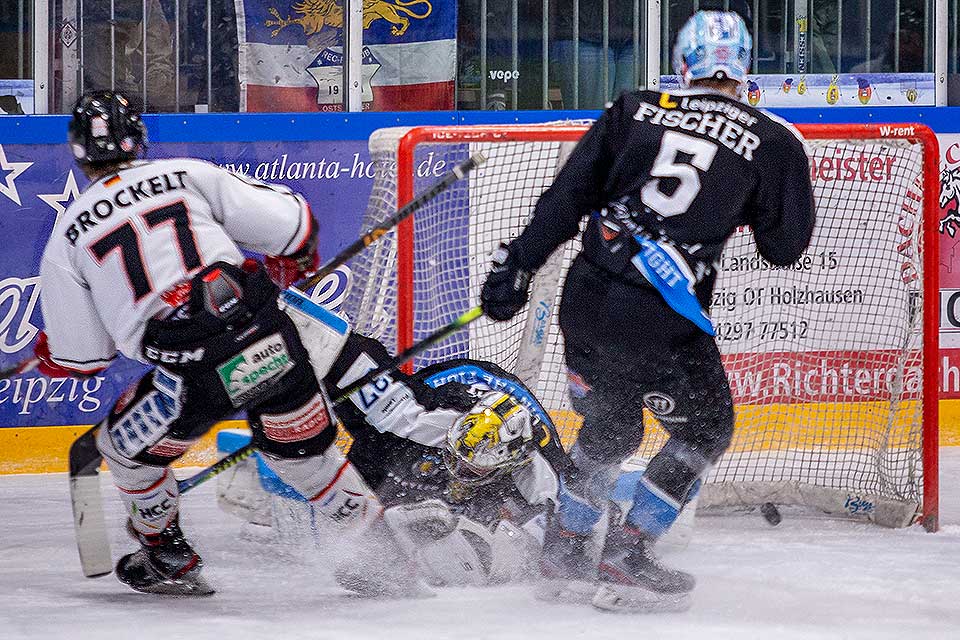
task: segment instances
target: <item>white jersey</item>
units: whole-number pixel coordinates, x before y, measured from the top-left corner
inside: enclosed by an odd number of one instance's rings
[[[198,160],[177,158],[136,163],[90,185],[59,219],[46,246],[41,265],[41,305],[53,361],[70,368],[87,372],[107,366],[118,350],[127,357],[142,361],[141,340],[147,321],[164,307],[161,294],[217,260],[238,265],[244,260],[239,247],[269,255],[285,255],[296,251],[308,237],[311,225],[309,207],[302,197],[285,187],[261,183]]]

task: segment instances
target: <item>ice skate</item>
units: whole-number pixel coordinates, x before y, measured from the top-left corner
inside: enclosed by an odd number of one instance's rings
[[[216,592],[201,575],[202,560],[185,539],[176,520],[159,534],[149,535],[136,533],[135,537],[141,544],[141,549],[133,553],[123,556],[116,565],[116,572],[119,580],[139,592],[179,596],[206,596]]]
[[[536,587],[536,598],[546,601],[589,603],[597,588],[597,578],[596,565],[590,553],[591,537],[574,534],[555,525],[546,528],[541,563],[541,580]]]
[[[593,597],[592,604],[598,609],[621,612],[654,612],[683,611],[689,608],[691,603],[691,594],[696,582],[692,575],[664,566],[654,554],[652,540],[633,530],[621,527],[608,535],[605,548],[599,566],[599,585]]]

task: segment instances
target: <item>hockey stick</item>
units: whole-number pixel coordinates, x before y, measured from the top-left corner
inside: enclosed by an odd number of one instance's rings
[[[70,491],[78,550],[84,576],[92,578],[109,574],[113,568],[99,482],[99,468],[102,458],[96,446],[96,437],[99,424],[85,431],[71,446],[69,452],[69,469]]]
[[[292,285],[303,292],[317,284],[324,278],[377,240],[448,188],[485,162],[487,157],[478,152],[446,173],[440,180],[427,190],[420,193],[388,219],[365,233],[324,265],[314,274]]]
[[[471,309],[438,330],[394,357],[383,366],[368,373],[349,385],[334,401],[335,406],[347,401],[354,392],[385,374],[397,369],[407,361],[469,324],[484,314],[479,306]],[[178,481],[178,488],[181,493],[188,491],[225,470],[230,468],[252,455],[256,451],[252,445],[246,445],[221,459],[213,465],[188,478]]]
[[[112,565],[99,485],[99,467],[102,459],[95,445],[97,425],[81,435],[71,446],[69,454],[69,473],[71,497],[78,548],[84,576],[97,577],[111,573]],[[388,232],[392,228],[427,204],[486,160],[483,154],[477,153],[447,172],[438,182],[398,210],[396,214],[367,232],[325,264],[313,275],[292,285],[296,289],[306,291]],[[237,451],[196,475],[178,482],[179,492],[185,492],[252,455],[254,451],[251,446]],[[10,375],[19,373],[31,360],[11,369],[0,371],[0,378],[8,371]],[[370,381],[364,377],[356,387],[350,389],[346,396]],[[370,379],[380,376],[382,372],[374,372]]]
[[[25,373],[34,370],[39,364],[39,359],[35,357],[23,361],[11,367],[0,370],[0,379],[5,379],[21,373]]]

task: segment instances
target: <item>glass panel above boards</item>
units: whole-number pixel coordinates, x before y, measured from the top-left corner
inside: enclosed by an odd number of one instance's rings
[[[753,34],[753,69],[745,96],[751,104],[759,106],[848,106],[933,105],[935,99],[933,29],[934,3],[930,0],[729,0],[710,2],[703,0],[670,0],[662,13],[661,44],[661,73],[671,74],[669,52],[684,19],[697,9],[720,7],[736,11],[744,17]],[[677,79],[666,74],[663,81],[665,87],[677,86]]]

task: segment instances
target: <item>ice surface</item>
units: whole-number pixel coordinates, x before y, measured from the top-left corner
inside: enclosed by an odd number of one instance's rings
[[[690,547],[669,560],[699,576],[692,609],[687,613],[637,616],[607,614],[582,606],[537,603],[525,585],[486,589],[443,589],[434,598],[414,601],[375,601],[352,598],[333,584],[323,558],[308,545],[300,558],[293,550],[271,548],[255,537],[238,535],[240,522],[216,508],[212,482],[184,497],[184,527],[206,559],[208,577],[220,591],[213,598],[192,600],[164,598],[133,593],[111,576],[93,580],[82,578],[75,548],[65,475],[0,476],[0,639],[146,639],[215,638],[219,640],[272,639],[426,640],[611,638],[636,639],[863,639],[906,638],[910,640],[960,638],[960,449],[944,448],[941,463],[941,533],[929,535],[917,527],[897,531],[833,520],[795,518],[786,513],[781,525],[772,528],[757,514],[700,518]],[[103,483],[114,530],[114,557],[133,547],[121,534],[122,515],[113,488]]]

